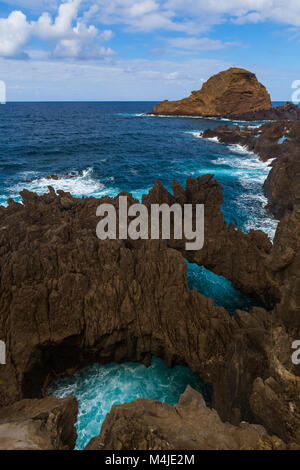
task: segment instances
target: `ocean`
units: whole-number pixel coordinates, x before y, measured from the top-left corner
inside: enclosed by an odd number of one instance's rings
[[[48,191],[47,185],[67,191],[77,197],[116,195],[123,190],[129,191],[138,199],[152,187],[155,179],[159,179],[170,191],[173,177],[183,185],[190,174],[194,177],[211,172],[222,185],[224,193],[223,213],[226,221],[234,223],[246,232],[251,228],[264,230],[272,240],[278,223],[265,208],[267,202],[262,187],[270,169],[269,164],[261,162],[256,155],[247,151],[241,146],[226,146],[215,141],[202,139],[201,134],[205,129],[224,124],[244,126],[245,122],[214,119],[142,116],[153,109],[155,102],[53,102],[49,103],[9,103],[0,106],[0,204],[6,205],[9,197],[20,201],[19,192],[24,188],[41,194]],[[144,366],[126,365],[130,372],[126,375],[121,365],[99,366],[95,373],[101,375],[101,381],[82,379],[90,376],[90,369],[76,378],[84,388],[83,406],[90,399],[95,407],[95,389],[100,383],[109,390],[113,380],[120,383],[118,396],[115,392],[105,394],[104,412],[97,417],[97,435],[105,415],[113,402],[121,403],[138,397],[140,392],[135,382],[136,377],[143,382],[148,398],[160,398],[172,404],[176,402],[184,386],[192,380],[186,367],[175,374],[174,386],[166,395],[162,378],[168,372],[163,365],[154,361],[152,376]],[[187,263],[188,280],[189,286],[214,299],[216,305],[224,306],[231,316],[236,308],[250,309],[254,304],[252,300],[234,289],[229,281],[201,267]],[[76,447],[82,448],[95,433],[95,425],[88,426],[87,421],[95,421],[85,418],[84,406],[79,413],[78,427],[81,431]],[[64,382],[59,382],[54,393],[58,396],[65,396],[67,389],[74,391],[69,378]],[[150,387],[150,381],[156,380],[157,387]],[[103,367],[111,367],[109,374],[105,374]],[[203,389],[204,385],[200,380],[197,386]],[[262,123],[250,123],[252,127]],[[58,179],[50,177],[57,174]]]

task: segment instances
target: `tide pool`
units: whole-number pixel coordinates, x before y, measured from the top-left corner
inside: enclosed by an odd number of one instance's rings
[[[207,404],[210,404],[212,391],[210,387],[206,384],[196,375],[191,372],[189,368],[181,366],[176,366],[171,369],[167,368],[159,358],[153,357],[151,366],[147,367],[139,363],[129,363],[117,364],[113,363],[105,365],[96,364],[83,368],[70,377],[57,378],[49,387],[48,393],[59,398],[64,398],[71,395],[76,396],[79,405],[78,420],[76,424],[78,436],[75,449],[82,449],[87,445],[91,438],[99,434],[103,421],[113,405],[130,402],[138,398],[146,398],[168,403],[174,406],[178,401],[179,397],[184,391],[188,384],[203,394]]]

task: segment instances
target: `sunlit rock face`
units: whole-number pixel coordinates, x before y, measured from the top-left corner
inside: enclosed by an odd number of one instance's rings
[[[231,116],[238,115],[250,112],[256,112],[262,110],[268,110],[272,108],[271,98],[265,87],[259,82],[254,74],[244,69],[234,67],[213,76],[205,83],[199,91],[193,91],[189,97],[178,101],[164,101],[158,104],[151,114],[162,115],[213,116]]]

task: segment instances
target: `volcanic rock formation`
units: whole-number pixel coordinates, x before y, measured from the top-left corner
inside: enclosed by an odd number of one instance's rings
[[[263,232],[255,231],[245,234],[225,222],[221,210],[223,197],[220,185],[209,174],[196,179],[188,178],[185,189],[174,180],[172,196],[159,181],[143,200],[146,205],[155,202],[204,203],[206,208],[205,243],[203,250],[195,253],[185,251],[183,241],[113,240],[99,241],[94,230],[99,219],[95,215],[99,203],[110,202],[118,208],[118,198],[91,198],[77,199],[62,191],[55,192],[50,186],[48,194],[40,196],[25,190],[21,193],[23,205],[10,200],[7,208],[0,207],[0,265],[1,273],[0,296],[0,337],[7,344],[7,364],[0,367],[0,405],[5,407],[19,400],[42,398],[50,379],[57,374],[72,373],[79,367],[91,362],[136,361],[148,363],[152,354],[161,357],[167,365],[184,364],[214,387],[213,405],[221,419],[237,425],[243,420],[264,425],[270,436],[276,435],[290,447],[298,447],[300,427],[298,378],[299,367],[291,363],[291,343],[300,336],[299,306],[300,214],[296,205],[281,219],[273,246]],[[186,264],[182,255],[228,278],[243,291],[254,296],[261,305],[250,312],[237,311],[232,319],[223,307],[216,307],[211,300],[187,287]],[[4,413],[7,425],[14,411],[10,406]],[[128,195],[130,203],[138,202]]]
[[[208,408],[200,394],[188,386],[175,407],[157,401],[140,399],[128,404],[113,406],[111,412],[107,415],[102,427],[100,436],[93,438],[86,447],[86,450],[130,450],[134,449],[145,450],[239,450],[270,450],[274,449],[281,450],[286,448],[285,444],[275,436],[270,437],[262,426],[245,423],[235,426],[221,421],[216,411]]]
[[[0,450],[73,450],[77,435],[74,425],[77,419],[78,406],[76,400],[72,397],[59,400],[53,397],[48,397],[41,400],[22,400],[9,407],[0,409]]]
[[[283,120],[294,121],[300,121],[300,109],[298,105],[288,102],[283,105],[264,110],[250,111],[236,115],[232,116],[234,119],[250,121],[279,121]]]
[[[233,67],[225,71],[223,71],[211,77],[208,81],[203,84],[201,90],[192,92],[190,97],[177,101],[170,102],[166,100],[156,105],[151,114],[160,115],[175,115],[198,116],[204,116],[208,117],[215,116],[233,116],[248,113],[268,110],[272,108],[271,98],[266,89],[257,79],[255,75],[247,70]]]

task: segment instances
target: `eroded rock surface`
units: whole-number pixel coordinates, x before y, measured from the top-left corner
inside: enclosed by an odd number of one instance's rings
[[[186,240],[169,240],[168,245],[180,251],[188,261],[203,265],[217,274],[225,277],[231,281],[234,287],[253,297],[261,304],[267,308],[271,308],[279,297],[278,287],[265,265],[264,261],[271,252],[272,245],[267,235],[261,231],[250,230],[249,234],[245,234],[241,229],[232,224],[226,225],[222,211],[223,195],[220,183],[213,179],[213,175],[204,175],[196,179],[188,178],[184,189],[178,182],[174,181],[172,187],[174,195],[170,194],[159,181],[155,182],[154,187],[150,190],[148,195],[144,195],[142,201],[149,208],[151,204],[164,203],[171,205],[175,203],[184,204],[204,204],[205,208],[205,239],[203,249],[195,251],[186,251],[185,246]]]
[[[193,91],[189,97],[175,101],[164,100],[156,105],[150,115],[175,116],[221,117],[226,117],[231,119],[251,121],[300,121],[300,108],[295,104],[288,102],[283,105],[273,107],[270,96],[266,89],[257,79],[253,73],[244,69],[232,67],[213,76],[203,84],[201,90]]]
[[[231,116],[238,120],[255,121],[280,121],[284,120],[293,121],[300,121],[300,110],[299,106],[289,102],[288,102],[283,105],[274,107],[269,109],[253,111],[250,111],[233,116]]]
[[[53,397],[48,397],[41,400],[22,400],[9,407],[0,409],[0,450],[73,450],[77,435],[75,426],[78,408],[76,399],[72,397],[59,400]]]
[[[203,250],[194,253],[185,251],[183,241],[113,240],[100,241],[96,236],[96,209],[101,202],[110,202],[118,207],[118,198],[76,199],[67,193],[49,188],[50,192],[42,196],[22,191],[23,205],[10,200],[7,208],[0,207],[0,263],[1,273],[0,296],[0,336],[7,344],[7,364],[0,367],[0,405],[4,407],[24,398],[41,398],[50,379],[57,374],[74,372],[77,368],[93,361],[106,362],[138,361],[148,363],[152,354],[161,357],[167,365],[184,364],[214,387],[213,405],[221,419],[237,426],[242,421],[263,425],[270,436],[276,435],[288,445],[297,447],[299,443],[298,389],[290,385],[300,374],[299,367],[291,363],[291,343],[300,336],[299,313],[299,248],[300,218],[296,206],[285,214],[279,225],[273,246],[264,232],[255,231],[245,234],[231,224],[228,228],[220,211],[223,198],[220,185],[209,174],[194,180],[189,178],[184,188],[174,181],[172,196],[158,181],[143,201],[146,205],[155,202],[204,203],[206,208],[205,243]],[[224,308],[216,307],[213,301],[188,288],[186,277],[186,264],[182,255],[225,276],[243,291],[256,297],[261,306],[253,309],[251,314],[238,310],[232,319]],[[232,445],[236,448],[239,431],[233,431]],[[258,435],[247,427],[252,445]],[[270,400],[269,387],[276,390],[276,400]],[[266,437],[269,446],[273,441]],[[263,413],[266,405],[269,413]]]
[[[275,436],[270,437],[262,426],[243,423],[237,426],[222,422],[216,411],[207,407],[201,394],[188,386],[186,390],[181,396],[177,405],[173,407],[167,404],[151,400],[140,400],[127,404],[113,406],[111,411],[106,417],[99,436],[92,439],[87,446],[85,450],[110,450],[114,449],[123,450],[218,450],[259,450],[286,449],[285,444]]]
[[[177,101],[164,101],[155,106],[151,114],[162,115],[175,115],[198,116],[232,116],[244,113],[271,109],[272,107],[270,96],[265,88],[257,79],[255,75],[247,70],[233,67],[225,71],[223,71],[211,77],[208,81],[203,84],[201,90],[192,92],[190,97]]]

